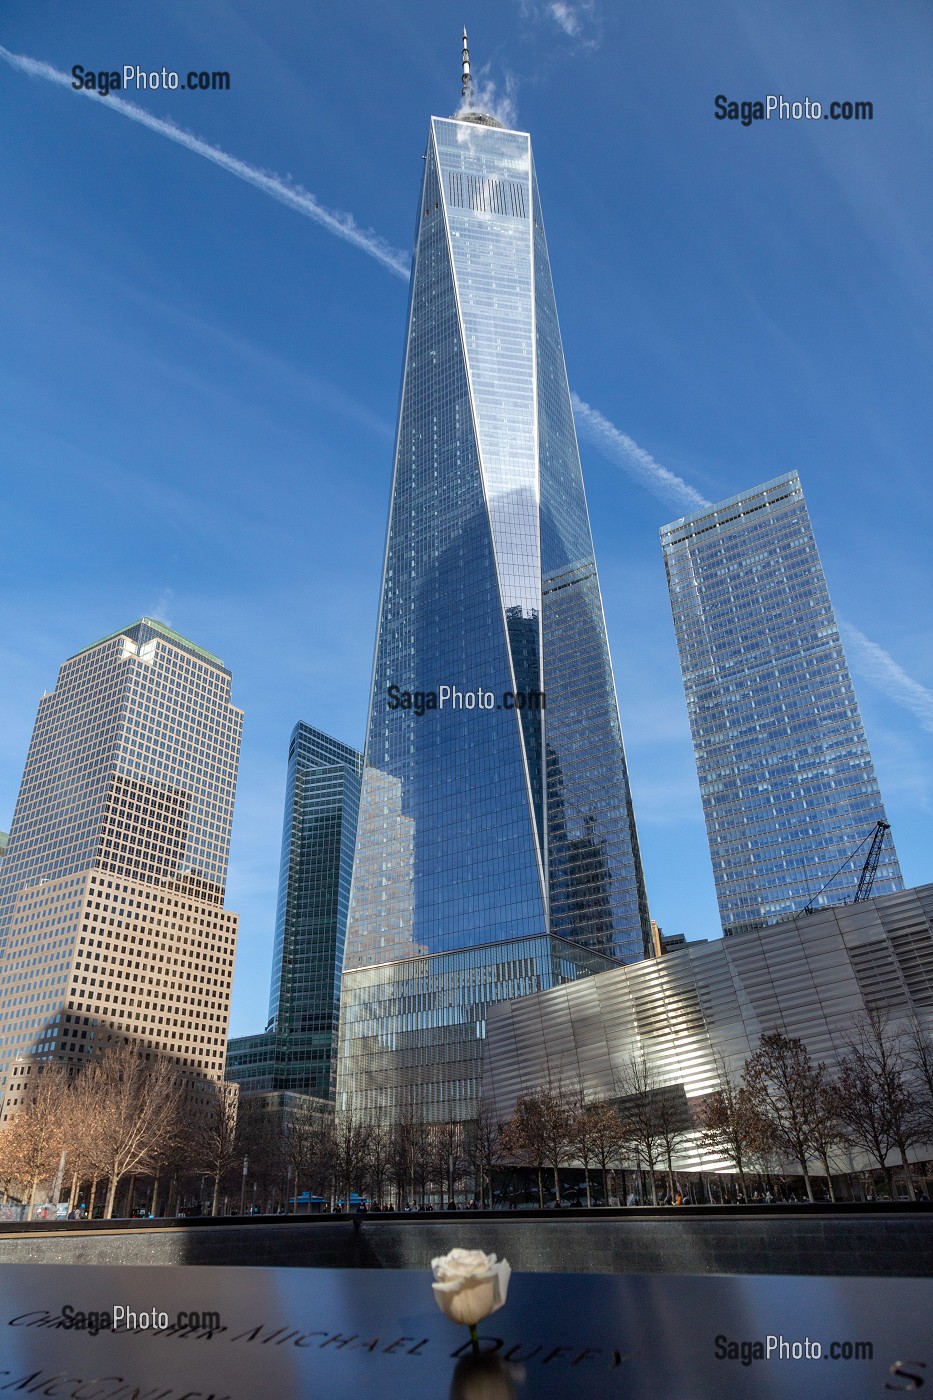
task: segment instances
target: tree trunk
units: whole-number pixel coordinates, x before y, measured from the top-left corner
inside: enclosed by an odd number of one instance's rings
[[[604,1205],[608,1204],[609,1197],[608,1182],[608,1170],[605,1162],[602,1163],[602,1168],[604,1199]]]
[[[150,1203],[150,1214],[155,1218],[158,1198],[159,1173],[156,1169],[153,1179],[153,1185]]]
[[[97,1176],[93,1176],[91,1180],[91,1185],[88,1208],[88,1220],[94,1219],[93,1214],[98,1180]]]
[[[126,1209],[125,1213],[127,1218],[132,1218],[133,1211],[135,1200],[135,1195],[136,1177],[133,1173],[130,1178],[127,1200]]]
[[[119,1173],[113,1172],[110,1177],[103,1218],[108,1220],[113,1218],[113,1209],[117,1190],[119,1182]]]
[[[542,1169],[541,1171],[540,1165],[537,1169],[538,1188],[539,1200],[539,1208],[543,1209],[544,1205],[543,1184]]]
[[[32,1221],[34,1207],[39,1183],[39,1178],[37,1175],[32,1178],[30,1192],[28,1201],[26,1219]]]
[[[800,1161],[801,1161],[802,1173],[806,1188],[809,1201],[813,1202],[814,1198],[811,1179],[807,1167],[805,1158],[801,1156]]]
[[[587,1165],[584,1166],[586,1199],[588,1208],[592,1206],[591,1194],[590,1179]]]
[[[554,1163],[553,1168],[555,1191],[555,1205],[559,1206],[562,1202],[560,1187],[558,1168]]]
[[[78,1181],[77,1173],[73,1173],[68,1201],[68,1214],[75,1208],[75,1203],[77,1195]]]
[[[909,1162],[904,1148],[900,1147],[900,1152],[910,1201],[916,1201],[916,1194],[914,1186]]]
[[[211,1212],[211,1216],[214,1217],[218,1214],[218,1207],[221,1175],[219,1171],[214,1175],[214,1185]]]

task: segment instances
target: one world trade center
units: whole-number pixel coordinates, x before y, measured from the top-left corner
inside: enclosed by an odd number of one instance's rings
[[[410,1110],[436,1122],[475,1114],[486,1005],[651,955],[650,927],[621,730],[530,139],[474,107],[464,34],[463,103],[456,117],[431,119],[419,206],[394,469],[343,976],[337,1103],[371,1119]]]

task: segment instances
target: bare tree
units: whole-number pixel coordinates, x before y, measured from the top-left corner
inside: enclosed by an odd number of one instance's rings
[[[369,1129],[349,1110],[343,1110],[336,1113],[333,1127],[334,1157],[334,1176],[337,1198],[344,1191],[348,1211],[350,1207],[350,1198],[355,1186],[361,1192],[366,1167],[369,1135]]]
[[[882,1171],[893,1196],[893,1183],[887,1157],[896,1150],[900,1157],[910,1198],[916,1198],[908,1157],[908,1149],[923,1142],[925,1130],[924,1116],[912,1088],[908,1044],[904,1033],[894,1026],[886,1013],[870,1009],[854,1018],[852,1029],[845,1038],[846,1052],[840,1059],[836,1093],[834,1099],[835,1110],[849,1140],[864,1149]]]
[[[628,1141],[625,1127],[617,1105],[603,1099],[591,1102],[586,1106],[587,1120],[587,1133],[592,1146],[593,1158],[602,1172],[604,1204],[608,1204],[610,1196],[608,1175],[610,1169],[619,1163]]]
[[[466,1125],[464,1142],[467,1163],[478,1185],[480,1207],[485,1206],[487,1199],[490,1210],[493,1204],[493,1172],[501,1161],[503,1153],[500,1140],[500,1127],[492,1106],[488,1099],[481,1096],[478,1102],[476,1117]]]
[[[720,1071],[720,1089],[707,1097],[698,1110],[701,1144],[704,1151],[720,1155],[737,1171],[744,1195],[748,1198],[746,1174],[751,1158],[773,1139],[773,1131],[768,1121],[759,1113],[747,1088],[735,1081],[723,1066]]]
[[[562,1166],[567,1164],[570,1154],[570,1142],[573,1120],[573,1105],[570,1097],[559,1080],[553,1081],[549,1078],[547,1085],[539,1093],[543,1111],[542,1123],[547,1163],[551,1167],[554,1181],[555,1204],[559,1206],[563,1202],[559,1174]]]
[[[907,1061],[924,1143],[933,1144],[933,1035],[914,1013],[908,1020],[906,1031]]]
[[[540,1096],[535,1094],[525,1094],[517,1099],[512,1115],[500,1130],[500,1145],[504,1154],[537,1171],[539,1207],[544,1207],[543,1170],[548,1161],[550,1134],[546,1119],[545,1108]]]
[[[592,1207],[590,1167],[598,1161],[599,1116],[600,1101],[595,1098],[588,1098],[581,1082],[577,1087],[570,1104],[570,1118],[568,1134],[568,1147],[573,1159],[583,1167],[587,1206]]]
[[[124,1175],[146,1168],[156,1143],[166,1132],[170,1132],[179,1107],[180,1085],[177,1069],[166,1059],[159,1057],[147,1059],[131,1044],[109,1048],[84,1071],[90,1078],[96,1106],[98,1159],[101,1174],[108,1182],[104,1218],[111,1219],[118,1184]]]
[[[99,1103],[93,1091],[90,1065],[82,1067],[71,1079],[62,1107],[68,1148],[68,1164],[71,1171],[71,1188],[69,1196],[69,1212],[77,1204],[79,1187],[84,1180],[93,1184],[99,1176],[100,1145],[97,1139]]]
[[[628,1064],[616,1074],[616,1089],[621,1101],[619,1107],[625,1139],[647,1166],[651,1185],[652,1203],[657,1204],[656,1174],[659,1162],[665,1157],[671,1139],[667,1111],[662,1109],[662,1091],[645,1056],[632,1057]]]
[[[423,1209],[432,1185],[437,1176],[437,1164],[434,1139],[434,1125],[430,1124],[420,1108],[412,1107],[408,1119],[408,1129],[410,1137],[410,1160],[412,1196]]]
[[[198,1165],[210,1174],[213,1184],[211,1210],[211,1217],[218,1215],[221,1185],[224,1178],[236,1163],[238,1156],[237,1132],[238,1085],[225,1082],[210,1084],[207,1107],[198,1117],[194,1152]],[[150,1153],[150,1167],[155,1167]]]
[[[446,1204],[455,1200],[457,1182],[461,1180],[465,1154],[464,1131],[463,1124],[454,1120],[438,1124],[434,1133],[434,1143],[439,1183]]]
[[[819,1088],[815,1115],[812,1130],[813,1147],[823,1166],[830,1200],[835,1202],[836,1198],[833,1182],[833,1157],[836,1151],[845,1141],[845,1132],[837,1111],[837,1093],[835,1080],[826,1078]]]
[[[391,1174],[392,1148],[392,1129],[385,1120],[379,1120],[370,1126],[368,1134],[368,1145],[366,1165],[366,1177],[371,1198],[380,1205],[385,1201],[387,1184]]]
[[[694,1126],[684,1101],[683,1090],[678,1086],[661,1086],[657,1089],[654,1108],[658,1135],[666,1168],[669,1194],[672,1200],[675,1195],[675,1186],[673,1162],[674,1156],[687,1140]]]
[[[247,1172],[245,1183],[250,1189],[249,1203],[244,1198],[244,1209],[249,1210],[259,1195],[258,1205],[263,1210],[270,1208],[278,1185],[281,1181],[285,1170],[284,1139],[278,1115],[260,1097],[242,1099],[239,1109],[236,1154],[239,1161],[246,1160]]]
[[[408,1111],[404,1110],[391,1125],[389,1147],[389,1173],[395,1190],[396,1208],[402,1210],[408,1198],[408,1189],[412,1178],[411,1161],[413,1150],[412,1134]]]
[[[66,1140],[64,1107],[68,1088],[68,1078],[63,1066],[52,1063],[39,1063],[32,1066],[33,1071],[23,1095],[25,1101],[3,1132],[3,1149],[13,1178],[21,1182],[28,1193],[26,1218],[31,1218],[39,1185],[42,1181],[51,1180],[60,1161]]]
[[[803,1042],[776,1031],[762,1034],[758,1048],[745,1064],[743,1079],[753,1105],[762,1118],[770,1125],[776,1144],[785,1156],[799,1162],[809,1200],[814,1200],[808,1161],[814,1149],[814,1131],[822,1112],[821,1101],[826,1069],[822,1063],[814,1065]]]
[[[291,1200],[293,1196],[296,1214],[302,1182],[307,1181],[310,1191],[310,1179],[318,1154],[318,1128],[313,1110],[301,1100],[289,1104],[283,1113],[280,1123],[282,1138],[282,1154],[286,1170],[286,1185],[290,1183],[291,1189],[286,1191],[284,1206],[285,1214],[290,1213]]]

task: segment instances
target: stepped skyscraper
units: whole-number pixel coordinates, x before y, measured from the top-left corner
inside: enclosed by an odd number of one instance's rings
[[[142,618],[80,651],[62,664],[55,689],[41,699],[0,877],[0,1084],[3,1119],[23,1105],[33,1069],[49,1061],[77,1067],[114,1040],[126,1040],[170,1058],[195,1085],[222,1080],[238,917],[225,909],[225,889],[243,715],[231,702],[232,675],[219,658],[154,618]]]
[[[431,119],[419,209],[400,412],[345,961],[340,1098],[370,1113],[411,1102],[437,1118],[470,1116],[487,1003],[651,954],[650,928],[621,731],[530,140],[474,108],[464,41],[464,102],[456,117]]]

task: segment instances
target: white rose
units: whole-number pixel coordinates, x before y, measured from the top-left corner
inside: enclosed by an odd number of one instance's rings
[[[503,1306],[506,1301],[511,1269],[506,1259],[498,1263],[495,1254],[486,1255],[483,1251],[455,1248],[445,1256],[431,1260],[434,1282],[432,1286],[435,1299],[442,1312],[455,1323],[472,1327]]]

